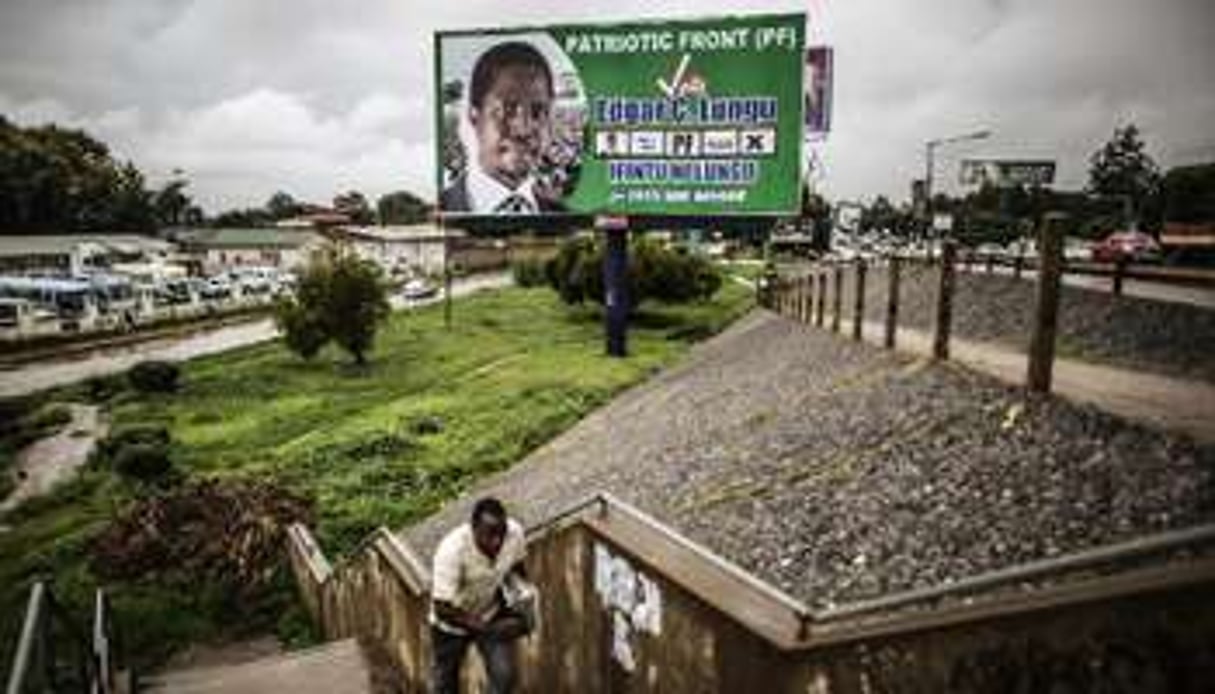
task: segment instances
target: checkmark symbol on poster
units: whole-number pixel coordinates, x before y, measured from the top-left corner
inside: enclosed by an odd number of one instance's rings
[[[672,98],[677,97],[678,88],[682,81],[688,65],[690,61],[690,54],[685,53],[682,58],[669,84],[661,78],[656,79],[656,83],[659,88],[667,97]]]

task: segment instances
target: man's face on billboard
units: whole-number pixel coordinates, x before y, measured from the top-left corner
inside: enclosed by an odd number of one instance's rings
[[[484,172],[512,188],[520,183],[534,170],[549,142],[551,102],[550,86],[545,71],[535,65],[511,64],[498,71],[479,108],[470,109],[470,120],[477,134],[479,145],[478,161]]]

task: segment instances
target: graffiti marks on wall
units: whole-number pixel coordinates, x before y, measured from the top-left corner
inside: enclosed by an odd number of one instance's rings
[[[615,555],[606,547],[599,543],[594,544],[594,588],[603,606],[609,613],[613,635],[612,657],[628,672],[635,671],[634,638],[638,632],[661,636],[662,608],[661,593],[657,584],[643,573],[635,568],[625,557]]]

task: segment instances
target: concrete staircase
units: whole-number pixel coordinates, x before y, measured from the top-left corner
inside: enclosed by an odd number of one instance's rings
[[[315,648],[287,653],[238,665],[185,669],[140,679],[139,692],[161,692],[168,694],[248,694],[283,692],[291,694],[369,694],[373,693],[371,664],[354,638],[327,643]]]

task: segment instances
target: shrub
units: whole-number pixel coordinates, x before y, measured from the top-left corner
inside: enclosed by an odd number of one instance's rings
[[[168,447],[154,444],[138,443],[120,448],[114,458],[114,469],[123,476],[145,484],[156,485],[171,481],[175,475]]]
[[[98,442],[93,454],[93,461],[96,465],[117,467],[117,459],[120,453],[125,449],[137,446],[151,446],[167,450],[171,442],[170,434],[166,426],[155,424],[135,424],[115,429],[106,437]]]
[[[92,376],[85,380],[83,387],[83,393],[89,402],[96,404],[107,402],[126,389],[128,382],[127,374],[115,374]]]
[[[176,363],[164,361],[146,361],[135,365],[128,373],[128,381],[133,388],[142,393],[169,393],[174,392],[179,388],[180,368]]]
[[[363,365],[373,344],[378,325],[386,319],[390,310],[386,286],[378,265],[339,248],[327,248],[315,254],[299,278],[295,297],[281,304],[276,316],[287,337],[287,346],[303,356],[309,352],[314,355],[325,342],[331,340],[354,357],[356,364]]]
[[[523,259],[513,262],[512,267],[512,272],[515,284],[521,287],[535,287],[547,285],[545,262],[538,259]]]
[[[310,360],[322,349],[329,339],[318,316],[308,310],[301,304],[290,299],[281,299],[275,304],[274,317],[276,325],[283,335],[285,343],[289,350],[306,360]]]
[[[628,287],[631,306],[636,307],[648,299],[667,303],[683,303],[708,299],[720,289],[722,280],[716,268],[705,258],[669,248],[659,243],[642,238],[631,243],[628,271]],[[557,254],[545,267],[547,280],[565,303],[573,305],[591,301],[602,304],[604,292],[602,275],[604,244],[590,238],[574,238],[562,245]]]

